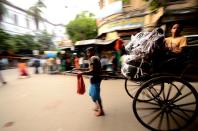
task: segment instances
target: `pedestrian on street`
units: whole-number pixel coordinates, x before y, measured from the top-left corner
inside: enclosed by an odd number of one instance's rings
[[[104,114],[102,103],[101,97],[100,94],[100,88],[101,80],[102,80],[100,75],[101,73],[101,66],[100,59],[99,57],[95,55],[95,49],[92,47],[91,47],[87,49],[87,55],[89,59],[89,71],[81,72],[81,74],[84,74],[91,75],[90,81],[89,94],[90,95],[92,99],[95,104],[95,109],[94,107],[95,115],[98,116],[103,116]]]
[[[35,74],[39,74],[40,61],[40,60],[36,58],[34,61],[34,64],[33,64],[35,68]]]
[[[43,73],[47,73],[47,60],[44,58],[43,57],[40,61]]]
[[[19,73],[20,73],[19,78],[25,78],[30,77],[28,71],[27,72],[27,67],[26,60],[24,59],[20,59],[18,63],[18,67]]]
[[[79,63],[79,59],[77,55],[75,55],[74,58],[74,67],[77,69],[81,68],[80,67]]]
[[[79,62],[80,68],[85,68],[85,67],[84,64],[85,66],[84,61],[84,54],[82,52],[81,55],[79,59]]]
[[[102,70],[106,71],[109,60],[106,56],[102,56],[101,61],[100,59],[101,65]]]
[[[1,58],[0,60],[0,82],[4,85],[8,83],[4,80],[4,79],[2,75],[1,70],[3,70],[3,63],[1,62]]]
[[[118,66],[118,62],[115,56],[113,55],[111,59],[113,72],[115,74],[117,70]]]

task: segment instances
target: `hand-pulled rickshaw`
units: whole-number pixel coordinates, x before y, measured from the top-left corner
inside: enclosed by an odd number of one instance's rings
[[[198,57],[195,55],[198,50],[198,45],[190,45],[183,48],[183,52],[179,57],[171,58],[164,60],[158,59],[156,63],[153,56],[151,61],[142,61],[143,59],[137,63],[133,61],[133,65],[135,65],[135,72],[131,75],[126,76],[125,83],[125,89],[127,93],[133,100],[132,106],[135,116],[140,123],[145,127],[151,130],[169,130],[181,130],[189,125],[195,120],[198,113],[198,94],[195,88],[191,84],[192,79],[188,76],[193,76],[197,77],[196,71],[198,68]]]

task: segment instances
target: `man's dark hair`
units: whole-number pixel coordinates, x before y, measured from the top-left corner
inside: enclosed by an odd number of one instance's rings
[[[95,51],[94,47],[90,47],[86,49],[87,52],[91,52],[95,53]]]
[[[183,31],[183,27],[181,22],[176,21],[176,22],[173,23],[171,27],[171,28],[176,24],[180,25],[179,26],[180,32]]]

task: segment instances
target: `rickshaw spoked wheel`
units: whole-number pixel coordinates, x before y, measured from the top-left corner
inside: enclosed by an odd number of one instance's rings
[[[152,78],[152,79],[148,81],[141,85],[140,89],[137,91],[133,102],[133,110],[135,115],[137,119],[142,125],[151,130],[172,130],[170,131],[180,130],[186,127],[192,123],[195,119],[198,113],[198,94],[197,92],[191,84],[186,81],[174,76],[162,76],[160,77]],[[146,89],[150,95],[149,94],[148,100],[144,99],[145,100],[139,100],[139,97],[141,97],[141,95]],[[159,94],[157,94],[158,90],[161,90]],[[149,98],[153,96],[153,99]]]

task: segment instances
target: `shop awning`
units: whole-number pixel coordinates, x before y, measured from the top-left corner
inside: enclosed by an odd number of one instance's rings
[[[98,37],[105,33],[107,33],[115,31],[129,30],[131,30],[141,28],[143,27],[143,23],[136,23],[138,24],[130,25],[118,26],[108,29],[104,30],[104,31],[99,33],[98,36]]]
[[[112,43],[118,39],[114,39],[112,40],[102,40],[98,41],[98,43],[96,44],[103,45],[107,45]]]
[[[162,15],[161,22],[164,23],[170,22],[183,20],[196,19],[198,15],[197,12],[198,12],[198,8],[186,8],[188,9],[174,10],[167,10],[163,16]]]
[[[73,46],[64,46],[66,47],[61,47],[59,48],[60,50],[69,49],[73,48]]]
[[[93,39],[89,39],[91,40],[87,40],[77,41],[75,44],[75,46],[79,46],[88,45],[107,45],[113,43],[116,39],[111,40],[107,40]]]

